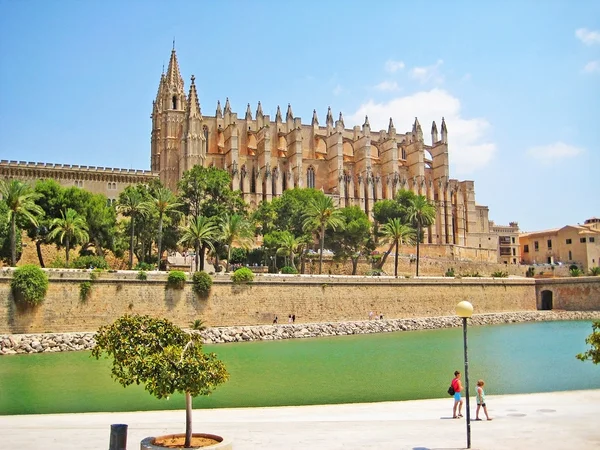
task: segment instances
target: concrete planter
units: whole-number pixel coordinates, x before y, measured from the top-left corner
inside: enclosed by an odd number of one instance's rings
[[[192,436],[197,437],[203,437],[213,439],[219,441],[218,443],[213,445],[202,447],[191,447],[196,448],[210,450],[232,450],[232,441],[224,438],[220,436],[211,434],[203,433],[193,433]],[[156,437],[148,437],[141,441],[140,450],[163,450],[167,447],[159,446],[154,444]],[[160,436],[163,437],[175,437],[184,436],[184,434],[173,434],[175,435]]]

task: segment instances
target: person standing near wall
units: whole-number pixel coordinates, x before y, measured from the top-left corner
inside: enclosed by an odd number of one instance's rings
[[[463,417],[462,412],[463,400],[461,394],[462,388],[462,384],[460,380],[461,376],[460,370],[459,372],[458,370],[454,372],[454,378],[451,383],[451,384],[455,392],[454,395],[453,418],[459,418]],[[458,415],[457,412],[457,406],[458,408]]]

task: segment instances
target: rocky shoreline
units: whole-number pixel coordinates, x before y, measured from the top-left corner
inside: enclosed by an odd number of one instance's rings
[[[275,340],[348,335],[447,328],[461,326],[461,320],[455,316],[442,316],[444,317],[410,318],[362,321],[355,321],[320,323],[302,323],[271,325],[208,328],[200,333],[204,342],[210,344],[264,340]],[[52,333],[40,334],[0,335],[0,355],[89,350],[95,345],[94,333],[87,332],[77,333]],[[571,320],[600,320],[600,311],[529,311],[474,315],[470,320],[470,326],[476,326],[538,321]]]

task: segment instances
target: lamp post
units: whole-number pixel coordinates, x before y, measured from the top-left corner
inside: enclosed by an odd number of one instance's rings
[[[468,360],[467,343],[467,319],[470,318],[473,312],[473,307],[471,303],[467,301],[462,301],[456,305],[456,312],[458,316],[462,318],[463,324],[463,333],[464,355],[466,402],[466,416],[467,438],[467,448],[470,449],[471,447],[470,413],[469,394]]]

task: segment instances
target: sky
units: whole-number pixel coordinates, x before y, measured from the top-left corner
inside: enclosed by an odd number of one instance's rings
[[[217,102],[229,98],[234,112],[243,117],[248,102],[254,112],[260,100],[265,114],[274,116],[278,104],[284,112],[290,102],[294,115],[309,123],[315,108],[322,124],[330,105],[335,117],[342,111],[346,128],[362,124],[368,114],[372,130],[386,129],[391,116],[399,133],[410,131],[416,116],[423,128],[426,143],[431,144],[431,123],[445,117],[448,133],[451,178],[475,181],[476,203],[490,207],[489,218],[502,225],[515,220],[524,232],[576,224],[600,213],[600,1],[507,0],[503,1],[331,1],[176,1],[108,0],[72,1],[0,0],[0,159],[142,169],[150,169],[151,110],[163,67],[167,65],[174,40],[186,91],[193,73],[204,115],[214,115]]]

